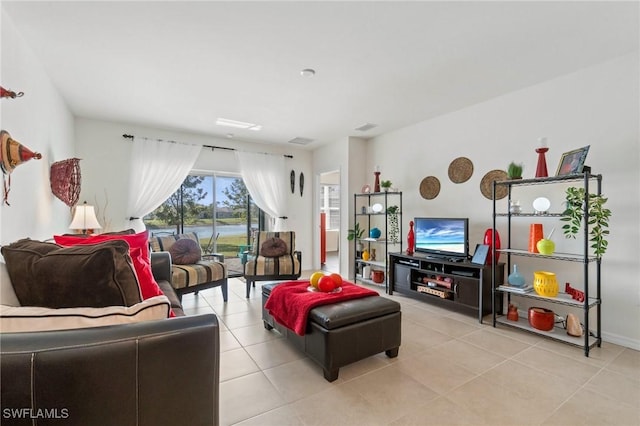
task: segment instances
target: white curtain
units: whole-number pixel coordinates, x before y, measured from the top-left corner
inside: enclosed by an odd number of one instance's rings
[[[282,231],[287,230],[285,226],[287,202],[286,193],[287,183],[285,169],[285,157],[281,155],[235,151],[236,157],[243,180],[255,204],[272,218],[272,231]]]
[[[139,232],[146,228],[142,220],[143,217],[157,208],[172,194],[178,189],[193,167],[202,148],[202,145],[192,145],[173,142],[134,138],[131,160],[130,186],[128,210],[128,215],[130,222],[130,226]]]

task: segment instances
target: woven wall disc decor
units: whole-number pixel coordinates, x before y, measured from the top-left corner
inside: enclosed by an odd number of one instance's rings
[[[465,182],[470,179],[473,173],[473,164],[470,159],[464,157],[460,157],[453,160],[450,164],[448,170],[448,175],[450,179],[453,183],[461,183]]]
[[[440,182],[436,177],[432,176],[428,176],[423,179],[420,184],[420,193],[423,198],[428,200],[436,198],[440,191],[440,186],[441,188]]]
[[[481,181],[480,186],[481,193],[488,199],[492,200],[493,188],[493,181],[499,181],[506,180],[508,176],[504,170],[500,170],[496,169],[489,172],[485,174]],[[497,186],[496,189],[496,194],[495,198],[496,200],[504,198],[508,195],[508,190],[506,186]]]
[[[79,197],[81,186],[81,173],[79,163],[80,159],[76,158],[64,160],[52,164],[50,170],[50,181],[52,193],[69,207],[72,207],[77,204]]]

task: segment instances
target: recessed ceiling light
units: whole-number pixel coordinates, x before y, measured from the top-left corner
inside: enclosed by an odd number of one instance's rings
[[[310,68],[306,68],[306,69],[301,70],[300,74],[304,77],[311,77],[315,75],[315,70]]]
[[[301,145],[307,145],[314,141],[313,139],[302,137],[296,137],[288,141],[288,143],[296,144]]]
[[[245,129],[257,131],[261,130],[262,126],[257,124],[238,121],[221,118],[218,118],[215,124],[217,125]]]
[[[372,123],[366,123],[356,128],[355,129],[355,130],[362,131],[370,130],[371,129],[377,127],[377,125]]]

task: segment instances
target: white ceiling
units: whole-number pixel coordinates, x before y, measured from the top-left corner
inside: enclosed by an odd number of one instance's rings
[[[79,116],[224,137],[229,131],[239,140],[282,144],[298,136],[315,140],[310,148],[348,136],[371,137],[638,50],[639,28],[638,2],[355,2],[270,2],[175,1],[171,2],[24,2],[2,1],[2,8],[32,48],[75,115]],[[216,117],[252,122],[263,126],[259,132],[215,126]],[[316,69],[316,77],[304,78],[299,74],[304,67]],[[379,125],[366,133],[353,129],[368,122]]]

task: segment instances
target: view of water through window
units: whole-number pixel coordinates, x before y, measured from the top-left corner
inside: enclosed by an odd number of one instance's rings
[[[190,175],[185,180],[180,189],[170,196],[162,205],[143,219],[148,229],[152,234],[162,234],[196,232],[204,253],[220,253],[228,257],[237,257],[243,251],[248,249],[249,237],[252,231],[258,229],[258,209],[250,199],[248,192],[241,178],[236,176],[216,175]]]

